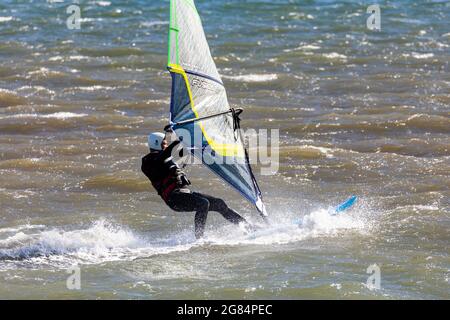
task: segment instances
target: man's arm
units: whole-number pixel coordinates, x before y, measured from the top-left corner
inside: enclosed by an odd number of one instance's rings
[[[166,159],[170,157],[172,153],[172,151],[180,142],[180,140],[177,140],[172,143],[164,150],[160,153],[159,158],[162,159]]]

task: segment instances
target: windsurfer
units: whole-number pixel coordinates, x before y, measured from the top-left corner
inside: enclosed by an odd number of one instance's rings
[[[156,132],[149,135],[148,142],[150,153],[143,157],[141,169],[151,182],[153,186],[168,206],[175,211],[180,212],[190,212],[195,211],[195,235],[197,239],[203,237],[207,216],[209,211],[214,211],[218,212],[227,220],[234,224],[241,224],[248,229],[250,226],[242,216],[227,206],[224,200],[200,193],[191,191],[188,187],[191,183],[184,173],[175,161],[173,161],[172,153],[179,144],[179,140],[174,141],[169,146],[166,135]]]

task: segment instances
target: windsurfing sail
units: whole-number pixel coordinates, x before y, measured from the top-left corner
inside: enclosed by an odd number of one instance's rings
[[[211,54],[197,9],[193,0],[170,0],[170,16],[168,48],[168,66],[172,79],[172,86],[170,112],[170,127],[181,137],[184,145],[205,165],[241,194],[245,198],[255,205],[262,216],[267,216],[258,185],[251,168],[246,150],[239,132],[238,112],[230,108],[227,98],[226,91]]]

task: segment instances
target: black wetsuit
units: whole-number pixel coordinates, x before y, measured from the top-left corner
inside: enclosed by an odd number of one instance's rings
[[[239,214],[227,206],[225,202],[221,199],[192,191],[186,188],[190,183],[185,174],[173,160],[171,155],[173,150],[181,141],[175,141],[163,151],[154,151],[142,158],[142,171],[147,176],[158,193],[170,208],[178,212],[190,212],[195,211],[195,235],[198,239],[203,236],[205,226],[207,218],[208,211],[217,211],[227,220],[235,224],[246,221]]]

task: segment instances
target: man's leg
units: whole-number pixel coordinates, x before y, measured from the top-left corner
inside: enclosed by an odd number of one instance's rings
[[[197,239],[203,237],[207,216],[209,210],[210,202],[204,197],[197,193],[185,192],[174,191],[170,196],[169,205],[173,210],[178,211],[196,211],[195,218],[195,235]]]
[[[241,223],[242,222],[246,222],[246,220],[235,211],[228,207],[224,200],[207,195],[195,192],[193,193],[197,195],[208,200],[209,202],[209,210],[219,212],[224,218],[232,223],[237,224]]]
[[[195,236],[198,240],[199,239],[203,237],[208,213],[210,204],[208,200],[204,198],[193,195],[193,197],[196,197],[196,203],[197,209],[196,207],[195,222]]]

